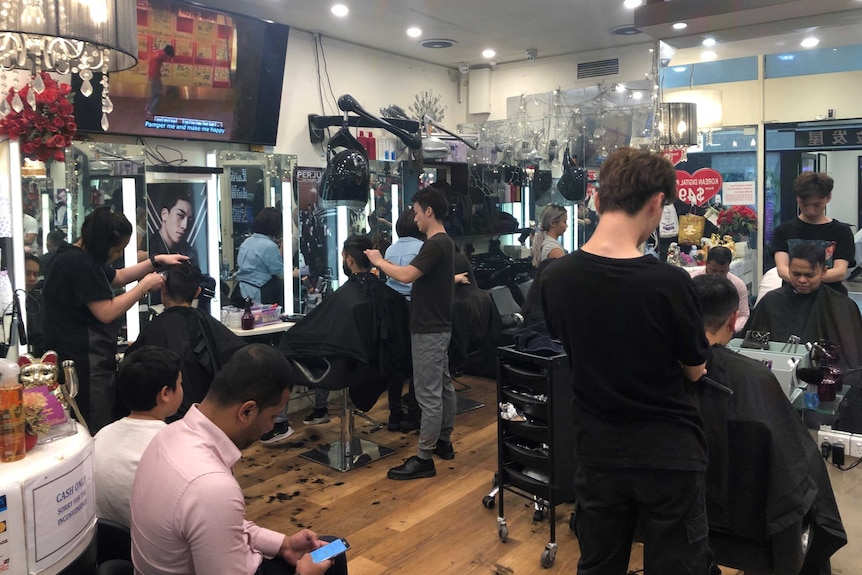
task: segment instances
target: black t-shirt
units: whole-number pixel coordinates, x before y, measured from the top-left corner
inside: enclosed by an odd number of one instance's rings
[[[454,294],[454,244],[447,234],[441,232],[427,238],[419,252],[409,264],[420,270],[424,274],[413,283],[412,294],[411,333],[428,333],[451,332],[453,298]]]
[[[609,259],[581,251],[562,257],[541,275],[542,305],[550,332],[560,338],[568,356],[572,372],[573,404],[576,433],[576,456],[580,464],[593,467],[690,470],[705,470],[707,462],[706,444],[692,384],[686,381],[680,363],[694,367],[707,360],[708,346],[692,280],[685,271],[661,262],[651,256],[628,259]]]
[[[803,221],[797,217],[783,223],[775,228],[770,252],[773,256],[777,252],[789,253],[798,244],[802,242],[809,242],[814,243],[826,250],[826,268],[833,268],[835,259],[842,259],[848,261],[848,269],[852,269],[855,265],[855,246],[853,233],[848,225],[834,219],[830,223],[820,224],[811,224]],[[825,284],[842,293],[847,294],[847,290],[840,281]]]

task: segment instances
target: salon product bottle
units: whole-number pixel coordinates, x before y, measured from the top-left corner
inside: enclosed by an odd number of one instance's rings
[[[374,138],[373,131],[368,131],[366,140],[367,144],[366,147],[368,160],[376,160],[377,156],[376,151],[376,139]]]
[[[368,154],[368,139],[363,131],[359,131],[359,135],[357,139],[362,146],[366,151],[366,157]]]
[[[252,302],[251,298],[245,298],[245,307],[244,312],[241,318],[241,328],[244,330],[250,330],[254,328],[254,317],[252,311]]]
[[[18,381],[19,368],[16,364],[0,359],[0,462],[10,462],[17,461],[23,458],[26,454],[24,435],[25,421],[23,407],[23,387]]]

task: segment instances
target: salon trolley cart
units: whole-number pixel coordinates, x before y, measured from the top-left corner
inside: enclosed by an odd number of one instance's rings
[[[555,508],[559,503],[574,501],[573,475],[574,471],[574,432],[570,375],[567,357],[563,354],[548,357],[517,351],[512,345],[497,349],[498,451],[499,464],[496,481],[499,488],[498,536],[505,543],[509,536],[504,510],[504,495],[507,491],[535,501],[537,505],[537,519],[541,519],[543,508],[547,509],[550,528],[550,539],[541,555],[541,566],[549,569],[554,563],[557,549],[555,527]],[[507,420],[500,416],[502,403],[510,403],[523,417],[524,421]]]

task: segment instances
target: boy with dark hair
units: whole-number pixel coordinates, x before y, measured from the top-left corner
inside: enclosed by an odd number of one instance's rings
[[[694,287],[686,271],[665,264],[638,249],[659,225],[664,206],[676,199],[676,174],[670,162],[659,154],[624,147],[611,153],[602,165],[596,209],[601,216],[593,236],[581,249],[556,260],[540,277],[542,304],[550,334],[560,339],[570,361],[575,429],[575,489],[578,506],[577,529],[581,552],[577,571],[582,575],[625,574],[629,561],[633,536],[638,526],[644,542],[645,572],[706,575],[712,563],[705,511],[705,477],[707,454],[702,423],[690,385],[702,377],[708,349]]]
[[[158,431],[165,427],[165,419],[176,412],[183,398],[182,375],[180,369],[180,358],[172,351],[154,346],[143,346],[128,354],[120,365],[117,376],[118,395],[123,404],[129,409],[130,415],[102,428],[95,436],[96,511],[98,516],[129,526],[131,489],[138,463],[144,451]]]
[[[846,277],[849,269],[855,265],[855,246],[852,232],[849,226],[826,215],[827,204],[831,201],[834,182],[832,178],[825,173],[805,172],[798,176],[794,182],[793,187],[800,213],[797,217],[780,224],[774,231],[771,249],[779,275],[786,284],[791,281],[789,266],[789,252],[798,244],[804,242],[813,243],[825,251],[826,271],[823,281],[825,285],[843,294],[847,294],[847,290],[842,283]]]
[[[370,262],[387,275],[402,283],[412,283],[412,307],[410,320],[411,344],[415,393],[421,410],[420,434],[417,454],[388,472],[389,479],[406,480],[436,476],[436,469],[431,455],[435,454],[448,461],[455,458],[451,440],[455,417],[456,398],[448,368],[448,348],[451,338],[454,291],[454,244],[446,232],[443,221],[449,207],[443,191],[432,186],[419,191],[413,198],[414,218],[419,229],[427,238],[415,258],[408,265],[400,266],[385,260],[378,250],[365,250]]]
[[[161,290],[161,299],[166,309],[143,327],[139,336],[129,350],[134,350],[141,346],[156,345],[175,350],[181,359],[185,391],[184,398],[176,414],[169,417],[169,421],[180,420],[192,405],[203,400],[213,379],[220,369],[246,342],[208,314],[192,306],[192,302],[200,293],[202,274],[198,267],[187,262],[165,268],[166,279]]]

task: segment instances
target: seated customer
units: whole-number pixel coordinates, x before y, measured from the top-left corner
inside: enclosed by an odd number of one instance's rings
[[[371,239],[363,236],[350,236],[343,245],[342,260],[349,280],[282,336],[280,348],[288,358],[316,361],[323,357],[329,365],[324,379],[298,383],[327,390],[341,389],[349,384],[351,398],[359,409],[364,411],[371,408],[390,380],[398,374],[405,375],[410,358],[407,303],[401,295],[371,273],[371,264],[364,252],[372,247]],[[315,405],[316,410],[312,415],[325,416],[325,406]]]
[[[706,275],[693,279],[705,323],[705,334],[711,345],[706,375],[735,392],[730,396],[703,384],[698,390],[709,452],[706,499],[712,546],[720,563],[723,558],[721,534],[731,534],[730,542],[739,538],[750,541],[747,549],[754,547],[753,542],[770,542],[774,573],[822,573],[821,568],[828,565],[830,556],[847,542],[827,471],[819,450],[796,411],[786,399],[778,381],[769,369],[758,361],[741,355],[724,347],[733,336],[738,313],[736,288],[718,275]],[[811,526],[810,547],[803,559],[800,541],[804,522]]]
[[[118,394],[121,401],[130,411],[130,415],[102,428],[95,436],[95,462],[96,512],[98,517],[113,520],[126,526],[130,526],[130,502],[132,486],[139,460],[155,434],[166,426],[164,419],[175,414],[183,398],[183,388],[179,356],[170,350],[154,346],[142,346],[126,355],[118,370],[117,381]]]
[[[233,474],[232,467],[241,458],[241,450],[247,448],[272,427],[274,419],[288,401],[292,386],[287,374],[290,368],[285,358],[274,348],[261,344],[251,344],[238,351],[216,376],[204,400],[191,408],[184,418],[164,428],[152,441],[141,458],[132,491],[131,508],[132,557],[136,573],[141,575],[284,574],[321,575],[326,572],[346,574],[346,559],[342,556],[334,561],[312,562],[309,552],[325,544],[314,532],[304,529],[291,536],[263,528],[247,520],[243,491]]]
[[[192,404],[202,401],[208,390],[211,382],[220,369],[236,351],[246,345],[245,341],[208,314],[192,306],[192,302],[200,293],[202,274],[198,267],[187,262],[165,268],[166,279],[161,289],[161,298],[166,310],[142,327],[141,334],[129,350],[136,350],[139,346],[156,345],[173,350],[181,357],[185,396],[176,416],[169,418],[169,422],[182,418]]]
[[[748,300],[749,296],[748,290],[744,282],[738,277],[729,271],[733,255],[730,249],[723,246],[717,246],[710,249],[707,258],[706,263],[704,267],[699,267],[691,273],[692,278],[703,274],[714,275],[719,275],[730,280],[736,289],[738,294],[738,307],[739,313],[736,322],[735,329],[737,332],[743,329],[750,315]]]

